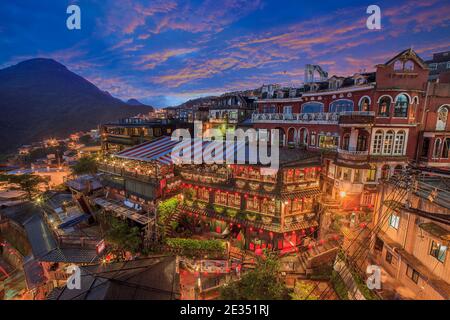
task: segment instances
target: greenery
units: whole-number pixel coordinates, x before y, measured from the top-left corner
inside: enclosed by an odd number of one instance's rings
[[[221,290],[221,299],[226,300],[284,300],[289,299],[290,293],[279,275],[279,261],[275,254],[269,254],[265,257],[257,257],[257,264],[255,269],[244,274],[239,281],[233,282],[225,286]]]
[[[315,286],[313,283],[305,281],[298,281],[295,285],[294,290],[291,294],[292,301],[293,300],[318,300],[319,298],[316,294],[312,294],[313,290],[314,290]]]
[[[181,250],[181,254],[189,255],[193,252],[198,251],[206,251],[214,253],[221,253],[225,251],[226,247],[225,242],[218,240],[198,240],[194,239],[174,238],[166,238],[166,243],[170,248]]]
[[[134,253],[138,252],[140,245],[142,241],[138,227],[130,227],[127,222],[112,216],[107,216],[106,223],[107,227],[106,236],[106,240],[113,245],[115,249],[123,252],[128,251]]]
[[[79,159],[79,160],[76,164],[71,167],[72,174],[77,175],[89,174],[93,174],[97,173],[97,164],[96,160],[92,157],[87,156]]]
[[[338,254],[339,259],[340,259],[345,262],[346,265],[349,269],[352,275],[352,277],[358,289],[364,297],[368,300],[379,300],[379,298],[373,291],[368,288],[365,282],[360,275],[356,272],[354,268],[349,262],[344,252],[340,251]]]
[[[42,183],[47,183],[47,180],[40,176],[31,174],[24,174],[22,175],[0,175],[0,181],[8,181],[9,183],[19,185],[20,189],[26,192],[27,196],[30,201],[39,193],[39,185]]]
[[[215,212],[221,214],[225,212],[226,208],[222,206],[218,205],[214,204],[216,205],[213,205],[213,208]]]
[[[358,273],[354,272],[355,271],[351,269],[352,276],[359,290],[362,294],[367,300],[379,300],[379,298],[373,291],[368,288],[365,282]]]
[[[343,280],[337,271],[333,270],[331,278],[331,282],[335,291],[341,300],[349,300],[348,295],[348,290]]]
[[[45,158],[50,154],[60,155],[60,158],[67,149],[64,145],[60,145],[60,146],[37,148],[33,150],[31,150],[29,154],[24,156],[21,156],[22,160],[27,163],[31,163],[39,159]]]
[[[170,216],[175,212],[178,206],[179,202],[178,198],[177,197],[173,197],[166,200],[162,201],[158,204],[158,220],[159,224],[164,225],[167,221]]]
[[[237,209],[233,209],[229,208],[227,210],[227,215],[232,218],[236,217],[237,213],[238,215],[238,211]]]
[[[98,142],[93,139],[92,138],[88,133],[87,135],[80,136],[79,141],[80,143],[85,145],[86,146],[94,146],[99,145]]]

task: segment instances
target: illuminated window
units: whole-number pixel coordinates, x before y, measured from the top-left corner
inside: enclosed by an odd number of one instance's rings
[[[407,96],[403,94],[402,94],[398,96],[394,107],[394,117],[405,117],[405,119],[408,115],[408,112],[409,100]]]
[[[389,219],[389,225],[390,227],[395,229],[398,230],[399,226],[400,217],[394,214],[391,214],[390,218]]]
[[[390,115],[391,98],[386,96],[384,97],[382,97],[379,102],[378,115],[381,117],[389,117]]]
[[[375,165],[371,165],[371,167],[367,172],[367,181],[370,182],[374,182],[376,179],[377,169]]]
[[[330,106],[330,111],[328,112],[349,112],[354,111],[354,105],[353,101],[349,100],[341,99],[343,100],[338,100],[331,103]]]
[[[367,97],[364,97],[361,101],[359,105],[359,110],[362,111],[369,111],[370,101],[371,100]]]
[[[320,148],[329,149],[336,149],[338,146],[339,141],[338,137],[332,136],[319,135],[319,146]]]
[[[436,125],[436,130],[439,131],[445,131],[447,124],[448,117],[449,111],[449,107],[447,106],[441,106],[438,110],[438,117]]]
[[[433,240],[431,244],[430,255],[432,256],[438,260],[439,261],[443,263],[445,262],[447,247],[447,246],[442,245],[434,241]]]

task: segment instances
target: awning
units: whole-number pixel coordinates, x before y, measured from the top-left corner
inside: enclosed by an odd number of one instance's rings
[[[250,157],[248,148],[245,148],[246,144],[242,142],[228,141],[204,141],[200,139],[191,139],[184,141],[176,141],[171,138],[165,136],[152,141],[141,144],[122,151],[114,155],[120,158],[142,161],[157,161],[165,165],[182,163],[184,157],[193,161],[198,159],[206,163],[212,163],[217,159],[221,159],[226,163],[234,163],[235,161],[244,161]]]
[[[128,159],[139,160],[144,161],[157,160],[171,153],[174,146],[175,146],[180,142],[172,141],[170,137],[165,136],[152,141],[141,144],[122,151],[116,154],[117,157]]]

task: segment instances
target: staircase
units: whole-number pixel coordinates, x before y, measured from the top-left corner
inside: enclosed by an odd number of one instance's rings
[[[180,213],[178,210],[174,210],[176,211],[169,217],[165,223],[164,228],[164,235],[166,238],[171,237],[174,235],[174,231],[176,230],[173,230],[172,222],[177,221],[179,220],[181,214]]]
[[[298,274],[308,275],[312,273],[313,269],[324,264],[328,259],[331,263],[333,261],[338,250],[340,245],[337,241],[332,240],[328,241],[321,245],[317,242],[312,248],[304,252],[298,253],[296,254],[297,260],[295,264],[295,273]]]

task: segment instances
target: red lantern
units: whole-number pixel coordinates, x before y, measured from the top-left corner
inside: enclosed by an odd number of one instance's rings
[[[315,231],[314,227],[311,227],[310,230],[311,234],[312,233]]]
[[[261,235],[263,233],[263,229],[260,229],[259,232]]]
[[[273,232],[269,232],[269,235],[272,240],[274,235]]]
[[[310,244],[308,246],[308,250],[312,250],[313,246],[314,245]]]

